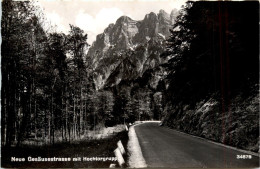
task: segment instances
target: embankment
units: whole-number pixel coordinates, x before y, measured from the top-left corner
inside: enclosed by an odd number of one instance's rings
[[[242,149],[249,150],[255,152],[259,152],[259,94],[255,94],[257,95],[245,97],[241,95],[234,97],[229,103],[227,107],[223,107],[220,101],[219,101],[213,96],[209,99],[197,103],[195,107],[191,108],[191,106],[182,104],[176,104],[175,106],[171,106],[174,104],[167,104],[165,110],[167,114],[163,122],[163,125],[172,128],[194,135],[209,139],[218,142]]]

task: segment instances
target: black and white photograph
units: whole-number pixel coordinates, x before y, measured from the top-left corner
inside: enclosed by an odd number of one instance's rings
[[[259,100],[259,1],[196,1],[174,0],[1,0],[1,168],[259,168]]]

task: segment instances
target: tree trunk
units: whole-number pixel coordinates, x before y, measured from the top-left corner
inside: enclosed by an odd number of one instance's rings
[[[67,138],[68,126],[68,112],[67,99],[65,99],[65,139],[67,142]]]
[[[76,97],[75,99],[75,95],[74,93],[73,102],[73,136],[74,140],[76,137],[76,108],[75,101]]]
[[[83,104],[82,89],[82,83],[80,79],[80,120],[79,133],[79,137],[80,139],[80,135],[82,131],[83,127]]]
[[[49,111],[48,124],[48,134],[49,142],[51,145],[51,120],[52,116],[51,112],[52,108],[51,109],[52,105],[52,93],[51,96],[51,104],[50,102],[49,106],[50,104],[49,109],[48,113]]]

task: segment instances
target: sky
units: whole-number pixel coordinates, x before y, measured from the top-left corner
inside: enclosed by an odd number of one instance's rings
[[[180,9],[185,2],[185,0],[38,0],[37,4],[41,7],[46,19],[52,24],[50,25],[55,25],[56,31],[61,32],[68,33],[70,24],[80,27],[84,32],[88,34],[88,43],[91,44],[95,40],[97,35],[103,32],[104,29],[111,23],[115,23],[117,19],[121,16],[125,15],[135,20],[142,20],[147,13],[153,12],[158,13],[160,9],[165,10],[169,14],[173,8]]]

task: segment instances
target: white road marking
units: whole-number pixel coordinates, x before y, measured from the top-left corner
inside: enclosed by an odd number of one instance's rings
[[[127,147],[128,148],[129,156],[129,160],[128,162],[129,168],[146,168],[147,166],[147,165],[143,156],[136,133],[135,132],[134,126],[131,126],[129,129],[129,134],[128,132],[129,139]]]

